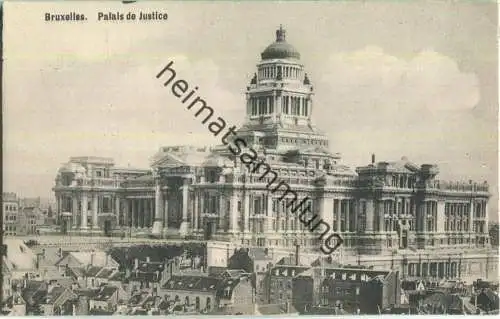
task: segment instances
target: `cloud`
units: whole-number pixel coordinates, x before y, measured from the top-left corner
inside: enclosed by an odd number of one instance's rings
[[[493,163],[490,158],[495,158],[496,138],[484,120],[474,115],[473,110],[481,98],[476,74],[462,72],[454,60],[431,50],[426,50],[404,59],[387,54],[380,48],[372,46],[358,51],[333,54],[325,65],[323,76],[319,79],[317,91],[323,92],[316,103],[315,115],[319,127],[335,127],[330,132],[332,150],[342,152],[346,163],[353,166],[366,164],[372,152],[376,153],[378,160],[398,160],[402,155],[421,163],[438,163],[443,167],[441,178],[465,178],[490,179],[496,168],[483,163]],[[458,165],[449,165],[450,161]],[[459,172],[455,169],[461,167]]]
[[[229,92],[220,86],[220,67],[209,59],[194,59],[185,55],[171,54],[169,58],[127,59],[116,59],[91,63],[86,60],[80,61],[75,59],[46,63],[39,72],[34,72],[20,60],[11,59],[6,70],[7,79],[5,93],[5,129],[4,150],[4,165],[9,168],[5,175],[5,185],[17,185],[19,180],[29,180],[32,174],[42,174],[45,181],[35,192],[46,194],[60,164],[71,156],[84,155],[107,156],[115,158],[117,165],[129,165],[148,168],[150,158],[160,146],[189,144],[198,145],[212,145],[221,143],[171,92],[170,87],[163,87],[163,82],[154,76],[172,59],[178,78],[185,79],[192,87],[199,86],[198,95],[203,98],[215,109],[217,114],[231,123],[232,119],[239,118],[238,112],[244,98]]]
[[[358,51],[333,54],[325,65],[325,69],[320,81],[324,83],[328,83],[335,93],[335,99],[350,104],[356,104],[364,108],[381,107],[383,113],[398,111],[407,111],[424,110],[430,112],[446,110],[465,110],[472,109],[479,101],[478,77],[474,74],[461,72],[456,62],[450,58],[431,50],[425,50],[408,59],[399,58],[385,53],[380,47],[370,46]]]

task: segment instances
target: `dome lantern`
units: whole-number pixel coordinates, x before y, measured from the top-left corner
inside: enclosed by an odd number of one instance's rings
[[[300,54],[295,47],[290,44],[286,41],[286,31],[280,24],[280,28],[276,32],[276,41],[267,47],[261,54],[262,60],[281,59],[300,59]]]

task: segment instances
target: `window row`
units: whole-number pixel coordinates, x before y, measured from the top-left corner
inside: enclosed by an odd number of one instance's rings
[[[15,205],[4,205],[5,212],[6,211],[17,211],[17,206]]]
[[[274,98],[269,96],[267,97],[253,97],[249,99],[249,101],[251,108],[251,114],[252,116],[269,114],[273,114],[274,112]]]
[[[269,79],[284,78],[301,79],[303,75],[301,68],[293,66],[271,65],[273,66],[264,66],[260,67],[258,71],[258,75],[259,79]]]

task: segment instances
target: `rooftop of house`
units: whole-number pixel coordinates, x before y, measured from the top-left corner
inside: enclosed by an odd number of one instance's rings
[[[119,265],[111,256],[108,256],[106,252],[102,251],[75,251],[73,252],[69,252],[68,254],[77,261],[83,266],[90,265],[103,267],[110,264],[114,264]],[[62,259],[55,264],[57,265],[61,265]]]
[[[167,260],[183,255],[185,251],[189,251],[189,255],[197,256],[202,256],[206,254],[206,244],[190,243],[183,246],[179,244],[151,245],[138,245],[130,247],[114,247],[108,250],[108,252],[112,258],[118,262],[119,264],[129,268],[134,266],[135,260],[136,258],[141,262],[147,261],[148,257],[150,262],[161,262],[163,263]]]
[[[204,291],[216,291],[220,280],[219,278],[202,276],[172,276],[170,280],[169,280],[164,284],[163,288],[171,290],[181,290]]]
[[[6,255],[7,259],[12,267],[11,271],[33,270],[35,269],[36,257],[35,253],[25,244],[23,240],[11,238],[4,238],[3,244],[6,245],[7,250]]]
[[[92,300],[101,301],[106,301],[110,299],[115,293],[118,289],[119,288],[112,286],[106,285],[104,286],[103,286],[93,290],[93,294],[91,298]]]
[[[273,267],[270,272],[271,276],[276,277],[294,277],[305,271],[309,269],[311,267],[303,266],[293,266],[283,265],[280,265]]]
[[[216,293],[219,298],[230,299],[235,287],[241,282],[247,279],[239,278],[220,278],[200,276],[173,276],[169,281],[164,284],[164,289],[175,290],[184,290],[202,292],[211,292]]]
[[[299,264],[297,265],[297,260],[295,256],[287,256],[282,258],[275,264],[277,265],[281,265],[296,266],[303,266],[299,261]]]

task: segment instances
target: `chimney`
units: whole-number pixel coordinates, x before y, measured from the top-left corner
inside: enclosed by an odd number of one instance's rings
[[[371,161],[372,164],[375,164],[375,154],[372,154]]]
[[[62,247],[58,248],[57,256],[60,257],[62,257],[62,248],[60,248]]]
[[[290,302],[287,300],[285,304],[286,309],[286,313],[289,314],[290,312]]]
[[[42,250],[42,258],[45,259],[45,252],[46,252],[44,247]]]
[[[151,260],[149,256],[146,257],[146,262],[149,263],[150,263]]]
[[[295,247],[296,248],[295,251],[295,265],[298,266],[299,264],[300,258],[299,253],[300,249],[300,245],[296,244]]]
[[[269,249],[267,248],[265,248],[264,251],[265,256],[268,257],[269,253]]]
[[[106,252],[105,257],[105,266],[108,266],[109,262],[109,256]]]
[[[139,262],[138,258],[135,258],[134,263],[134,269],[137,269],[139,266]]]
[[[94,263],[94,256],[95,258],[94,254],[94,251],[92,251],[90,255],[90,265],[92,266]]]

